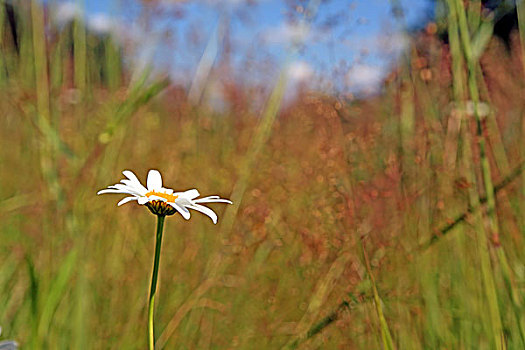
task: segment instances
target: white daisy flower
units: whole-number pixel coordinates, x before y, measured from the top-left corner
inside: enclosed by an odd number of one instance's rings
[[[97,194],[114,193],[121,193],[131,195],[118,202],[118,206],[135,200],[141,205],[146,205],[153,214],[163,216],[172,215],[178,212],[187,220],[190,218],[190,209],[198,211],[210,217],[215,225],[217,222],[217,215],[208,207],[201,205],[201,203],[214,203],[218,202],[232,204],[230,200],[221,198],[218,196],[211,196],[199,198],[200,194],[197,189],[192,189],[182,192],[176,192],[172,189],[163,187],[161,173],[156,170],[150,170],[147,179],[147,187],[144,187],[132,171],[126,170],[122,172],[127,179],[123,179],[120,183],[110,186],[106,189],[98,191]]]

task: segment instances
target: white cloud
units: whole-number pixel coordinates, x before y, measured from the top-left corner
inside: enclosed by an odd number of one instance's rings
[[[367,36],[358,36],[345,40],[345,45],[354,50],[364,53],[368,56],[372,55],[375,56],[387,58],[396,58],[408,47],[410,40],[406,35],[401,32],[390,32],[386,31],[377,35]]]
[[[100,33],[109,33],[113,32],[118,21],[114,18],[113,18],[106,14],[102,13],[95,13],[97,14],[90,15],[88,19],[88,27],[95,32]]]
[[[71,2],[62,2],[57,5],[56,11],[54,13],[54,18],[59,25],[63,25],[76,19],[77,18],[82,18],[86,16],[87,27],[91,30],[97,33],[110,33],[114,32],[118,29],[119,25],[117,18],[111,16],[105,13],[96,13],[92,14],[86,13],[83,10],[78,4]]]
[[[303,61],[295,61],[290,64],[287,70],[287,75],[290,80],[294,82],[303,82],[309,79],[313,76],[314,72],[312,67],[307,63]]]
[[[406,35],[400,32],[395,32],[391,33],[377,36],[375,42],[375,47],[374,49],[382,53],[397,56],[408,47],[410,40]]]
[[[288,23],[284,23],[277,27],[271,28],[263,32],[263,40],[267,43],[273,44],[277,44],[300,43],[306,41],[310,34],[310,29],[308,25],[304,23],[298,23],[294,24]]]
[[[373,94],[379,92],[385,75],[385,68],[366,64],[357,64],[348,71],[346,75],[346,84],[349,90],[356,93]]]
[[[313,67],[308,63],[304,61],[297,60],[290,63],[286,69],[287,82],[286,87],[283,104],[287,105],[295,100],[301,90],[308,90],[317,88],[317,82],[312,79],[315,73]]]
[[[64,24],[69,22],[76,18],[81,16],[83,12],[81,8],[76,4],[72,2],[63,2],[58,4],[55,14],[56,21],[60,24]]]

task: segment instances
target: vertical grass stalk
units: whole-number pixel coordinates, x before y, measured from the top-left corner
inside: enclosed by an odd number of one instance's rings
[[[490,165],[486,153],[486,148],[481,117],[478,110],[479,96],[476,77],[477,75],[475,58],[472,51],[471,40],[464,6],[462,1],[458,0],[448,1],[450,8],[455,7],[457,17],[460,36],[468,69],[468,79],[467,81],[469,93],[474,106],[474,115],[476,120],[477,134],[481,163],[481,168],[483,180],[487,197],[488,217],[489,227],[492,235],[492,239],[495,244],[499,245],[499,233],[497,217],[495,210],[494,188],[492,183]],[[474,184],[469,191],[469,199],[475,216],[482,276],[485,292],[487,298],[492,328],[494,345],[498,349],[505,349],[505,344],[503,338],[503,329],[498,302],[498,298],[490,259],[489,248],[483,225],[483,221],[479,197]],[[465,138],[465,150],[467,159],[472,159],[470,144],[470,133],[467,126],[464,131]],[[475,184],[475,177],[472,169],[468,169],[467,176],[470,177],[471,183]]]
[[[499,229],[498,218],[495,206],[495,193],[492,181],[490,164],[486,152],[486,141],[483,132],[483,122],[478,110],[479,94],[476,76],[477,76],[477,63],[474,57],[470,37],[466,23],[466,17],[464,8],[460,1],[456,0],[456,6],[458,13],[459,25],[461,37],[463,41],[465,54],[467,62],[469,74],[468,83],[470,95],[474,106],[474,115],[476,119],[477,131],[483,181],[487,198],[487,216],[492,242],[495,248],[500,268],[512,305],[519,327],[521,338],[524,339],[525,328],[521,310],[521,303],[514,285],[512,277],[512,272],[505,253],[501,246],[499,235]]]
[[[74,79],[75,87],[83,93],[85,92],[86,84],[87,53],[86,34],[86,30],[84,18],[77,16],[74,22],[73,36],[74,46]],[[80,8],[84,8],[83,0],[78,0],[77,2]]]
[[[415,177],[414,170],[413,163],[414,155],[413,146],[415,129],[414,88],[412,75],[410,70],[411,60],[411,56],[407,54],[406,61],[407,68],[401,78],[400,87],[400,141],[400,147],[402,163],[402,172],[405,185],[412,183]]]
[[[154,260],[153,270],[150,290],[148,312],[148,350],[154,350],[154,305],[158,276],[160,257],[163,229],[164,224],[165,216],[161,215],[158,215],[156,238],[156,242]]]
[[[112,36],[110,36],[104,40],[105,50],[105,61],[106,83],[110,91],[116,91],[121,83],[121,79],[120,52],[118,47]]]
[[[405,65],[398,82],[399,98],[399,150],[401,159],[403,186],[411,183],[415,176],[413,166],[414,150],[413,145],[414,141],[415,123],[415,108],[414,99],[415,95],[414,86],[414,81],[411,69],[413,55],[410,48],[405,54],[403,58]],[[405,17],[402,5],[399,0],[391,0],[392,12],[398,23],[404,35],[405,33]]]
[[[373,293],[374,301],[380,324],[381,335],[384,349],[389,350],[395,349],[389,328],[383,312],[382,303],[376,285],[374,276],[373,276],[367,252],[365,246],[364,239],[361,240],[364,258],[366,269],[371,281]]]
[[[522,70],[525,79],[525,4],[525,0],[516,1],[518,20],[519,34],[520,38],[521,56]],[[520,134],[521,132],[520,139],[521,159],[525,159],[525,139],[524,141],[525,133],[525,117],[522,113],[521,117]],[[525,172],[522,176],[521,193],[524,198],[525,196]],[[520,223],[522,228],[523,233],[525,229],[525,221],[522,219]]]
[[[458,140],[461,128],[461,124],[464,117],[464,107],[458,105],[462,102],[466,100],[465,88],[464,62],[461,50],[457,20],[457,15],[454,4],[449,0],[448,23],[449,46],[452,59],[452,86],[453,94],[456,105],[456,112],[452,113],[448,123],[444,152],[444,158],[445,166],[450,172],[454,169],[457,158]],[[451,187],[451,183],[447,184]]]
[[[59,190],[56,169],[54,169],[54,155],[52,142],[48,136],[51,128],[50,97],[46,48],[45,32],[44,25],[44,15],[42,7],[37,1],[33,0],[31,4],[32,35],[33,39],[34,61],[37,107],[37,120],[39,129],[44,135],[42,138],[42,144],[40,150],[40,159],[42,172],[43,176],[47,183],[52,198],[58,199]]]
[[[7,51],[4,47],[4,28],[6,20],[6,15],[5,11],[3,7],[0,7],[0,48],[1,52],[0,57],[0,86],[3,86],[7,81],[7,76],[6,72],[7,70],[7,66],[6,61]]]

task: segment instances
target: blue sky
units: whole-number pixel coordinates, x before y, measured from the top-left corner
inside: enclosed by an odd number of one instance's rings
[[[301,21],[306,10],[300,6],[292,8],[285,1],[265,0],[252,0],[248,6],[244,0],[157,1],[156,12],[146,12],[137,0],[90,0],[84,2],[87,21],[103,31],[117,22],[121,32],[135,40],[133,56],[145,61],[152,60],[156,67],[167,71],[176,79],[192,81],[204,51],[208,44],[220,37],[220,28],[228,28],[226,37],[231,47],[230,63],[240,75],[247,72],[249,77],[257,81],[276,74],[285,60],[295,66],[295,78],[302,79],[314,76],[339,77],[342,85],[349,83],[348,89],[358,90],[367,85],[367,79],[376,84],[387,71],[389,66],[399,55],[406,44],[403,27],[392,15],[390,0],[358,0],[350,1],[336,0],[320,1],[314,19],[306,23]],[[401,0],[405,13],[406,25],[411,28],[424,24],[431,14],[430,0]],[[303,43],[301,49],[290,58],[292,43],[299,40]],[[214,56],[215,64],[221,59],[223,53],[220,47]],[[219,27],[220,19],[229,26]],[[303,5],[308,1],[295,1]],[[61,4],[73,5],[62,0]]]

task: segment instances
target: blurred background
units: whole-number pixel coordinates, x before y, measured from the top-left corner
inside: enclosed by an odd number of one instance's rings
[[[0,9],[0,340],[16,340],[23,349],[145,349],[147,330],[147,300],[154,252],[155,216],[136,204],[116,207],[120,195],[96,197],[97,191],[122,179],[122,170],[133,170],[143,183],[150,168],[162,171],[165,186],[179,190],[198,188],[201,194],[231,198],[235,205],[210,205],[219,215],[218,225],[198,213],[187,222],[177,215],[166,219],[155,318],[157,349],[525,349],[525,18],[525,3],[511,0],[367,0],[250,0],[0,1]]]

